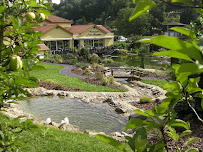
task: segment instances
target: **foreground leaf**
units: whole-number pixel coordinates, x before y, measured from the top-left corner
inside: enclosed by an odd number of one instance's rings
[[[161,56],[165,56],[177,58],[186,60],[192,62],[194,62],[190,57],[184,54],[177,51],[169,50],[171,51],[167,51],[157,52],[152,55]]]
[[[114,139],[110,137],[108,137],[104,135],[96,135],[94,136],[98,138],[103,141],[104,141],[104,142],[109,144],[122,151],[127,152],[123,145],[121,143]]]
[[[133,138],[136,140],[134,140],[135,148],[137,151],[138,152],[143,152],[145,150],[147,142],[147,133],[145,128],[139,128],[136,132],[136,133]]]
[[[191,137],[193,138],[189,138],[184,144],[184,147],[186,147],[192,143],[200,139],[196,137]]]
[[[135,19],[141,15],[146,14],[148,10],[157,5],[156,4],[153,0],[142,0],[138,2],[137,0],[135,2],[134,0],[135,4],[136,2],[137,4],[134,11],[131,16],[129,20],[130,21],[131,21]]]
[[[170,28],[170,29],[178,32],[191,37],[196,38],[196,36],[194,32],[189,29],[181,27],[172,27],[174,28]]]
[[[190,127],[189,123],[184,121],[180,119],[176,119],[171,121],[167,124],[170,126],[182,127],[188,130],[190,129]]]
[[[194,44],[184,41],[183,41],[179,39],[174,37],[167,36],[161,35],[163,36],[158,36],[151,39],[144,39],[137,41],[140,42],[145,42],[152,43],[152,44],[160,46],[168,49],[177,51],[181,53],[185,54],[191,58],[195,60],[197,60],[201,61],[201,54],[199,49]]]

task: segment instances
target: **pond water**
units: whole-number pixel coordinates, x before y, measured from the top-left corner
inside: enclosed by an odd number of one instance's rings
[[[155,56],[144,56],[144,62],[145,66],[151,68],[155,68],[159,67],[159,68],[163,67],[167,67],[165,66],[170,65],[170,59],[162,58]],[[137,56],[121,55],[114,55],[116,56],[111,58],[115,61],[122,62],[129,66],[133,66],[136,67],[141,65],[141,56]]]
[[[101,103],[89,103],[89,104],[81,102],[78,102],[78,99],[71,99],[55,97],[38,97],[36,98],[30,98],[28,102],[24,101],[19,101],[19,105],[22,110],[28,113],[32,114],[39,119],[44,121],[49,117],[50,117],[52,121],[59,123],[66,117],[68,117],[70,122],[70,124],[79,126],[82,132],[86,129],[93,130],[94,130],[98,132],[104,132],[107,134],[118,131],[124,131],[126,123],[127,123],[128,119],[122,115],[117,114],[114,109],[107,104]]]

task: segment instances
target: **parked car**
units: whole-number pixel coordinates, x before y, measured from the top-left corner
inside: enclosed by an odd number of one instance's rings
[[[128,39],[123,36],[118,36],[118,41],[121,42],[126,42],[127,40]]]

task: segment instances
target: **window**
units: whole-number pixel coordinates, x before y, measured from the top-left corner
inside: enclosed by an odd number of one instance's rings
[[[56,50],[56,41],[51,41],[51,50]]]

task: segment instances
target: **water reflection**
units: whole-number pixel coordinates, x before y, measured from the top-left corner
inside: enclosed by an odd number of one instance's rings
[[[79,126],[81,130],[89,129],[92,130],[99,131],[97,132],[102,131],[108,134],[112,132],[119,131],[123,131],[127,122],[127,118],[122,115],[117,114],[112,107],[111,107],[107,104],[92,103],[88,104],[87,103],[79,102],[75,99],[70,99],[55,97],[39,97],[35,98],[31,98],[29,101],[30,102],[22,101],[19,102],[20,108],[26,112],[33,114],[36,117],[41,120],[46,120],[49,116],[52,120],[52,121],[60,123],[65,117],[69,118],[71,124]]]
[[[148,55],[144,56],[144,63],[145,65],[149,65],[151,67],[162,67],[166,66],[170,64],[170,59],[162,58],[155,56],[146,56]],[[129,66],[134,66],[134,67],[142,65],[141,64],[141,57],[139,56],[135,56],[123,55],[119,55],[116,57],[111,58],[115,61],[122,62],[128,65]]]

